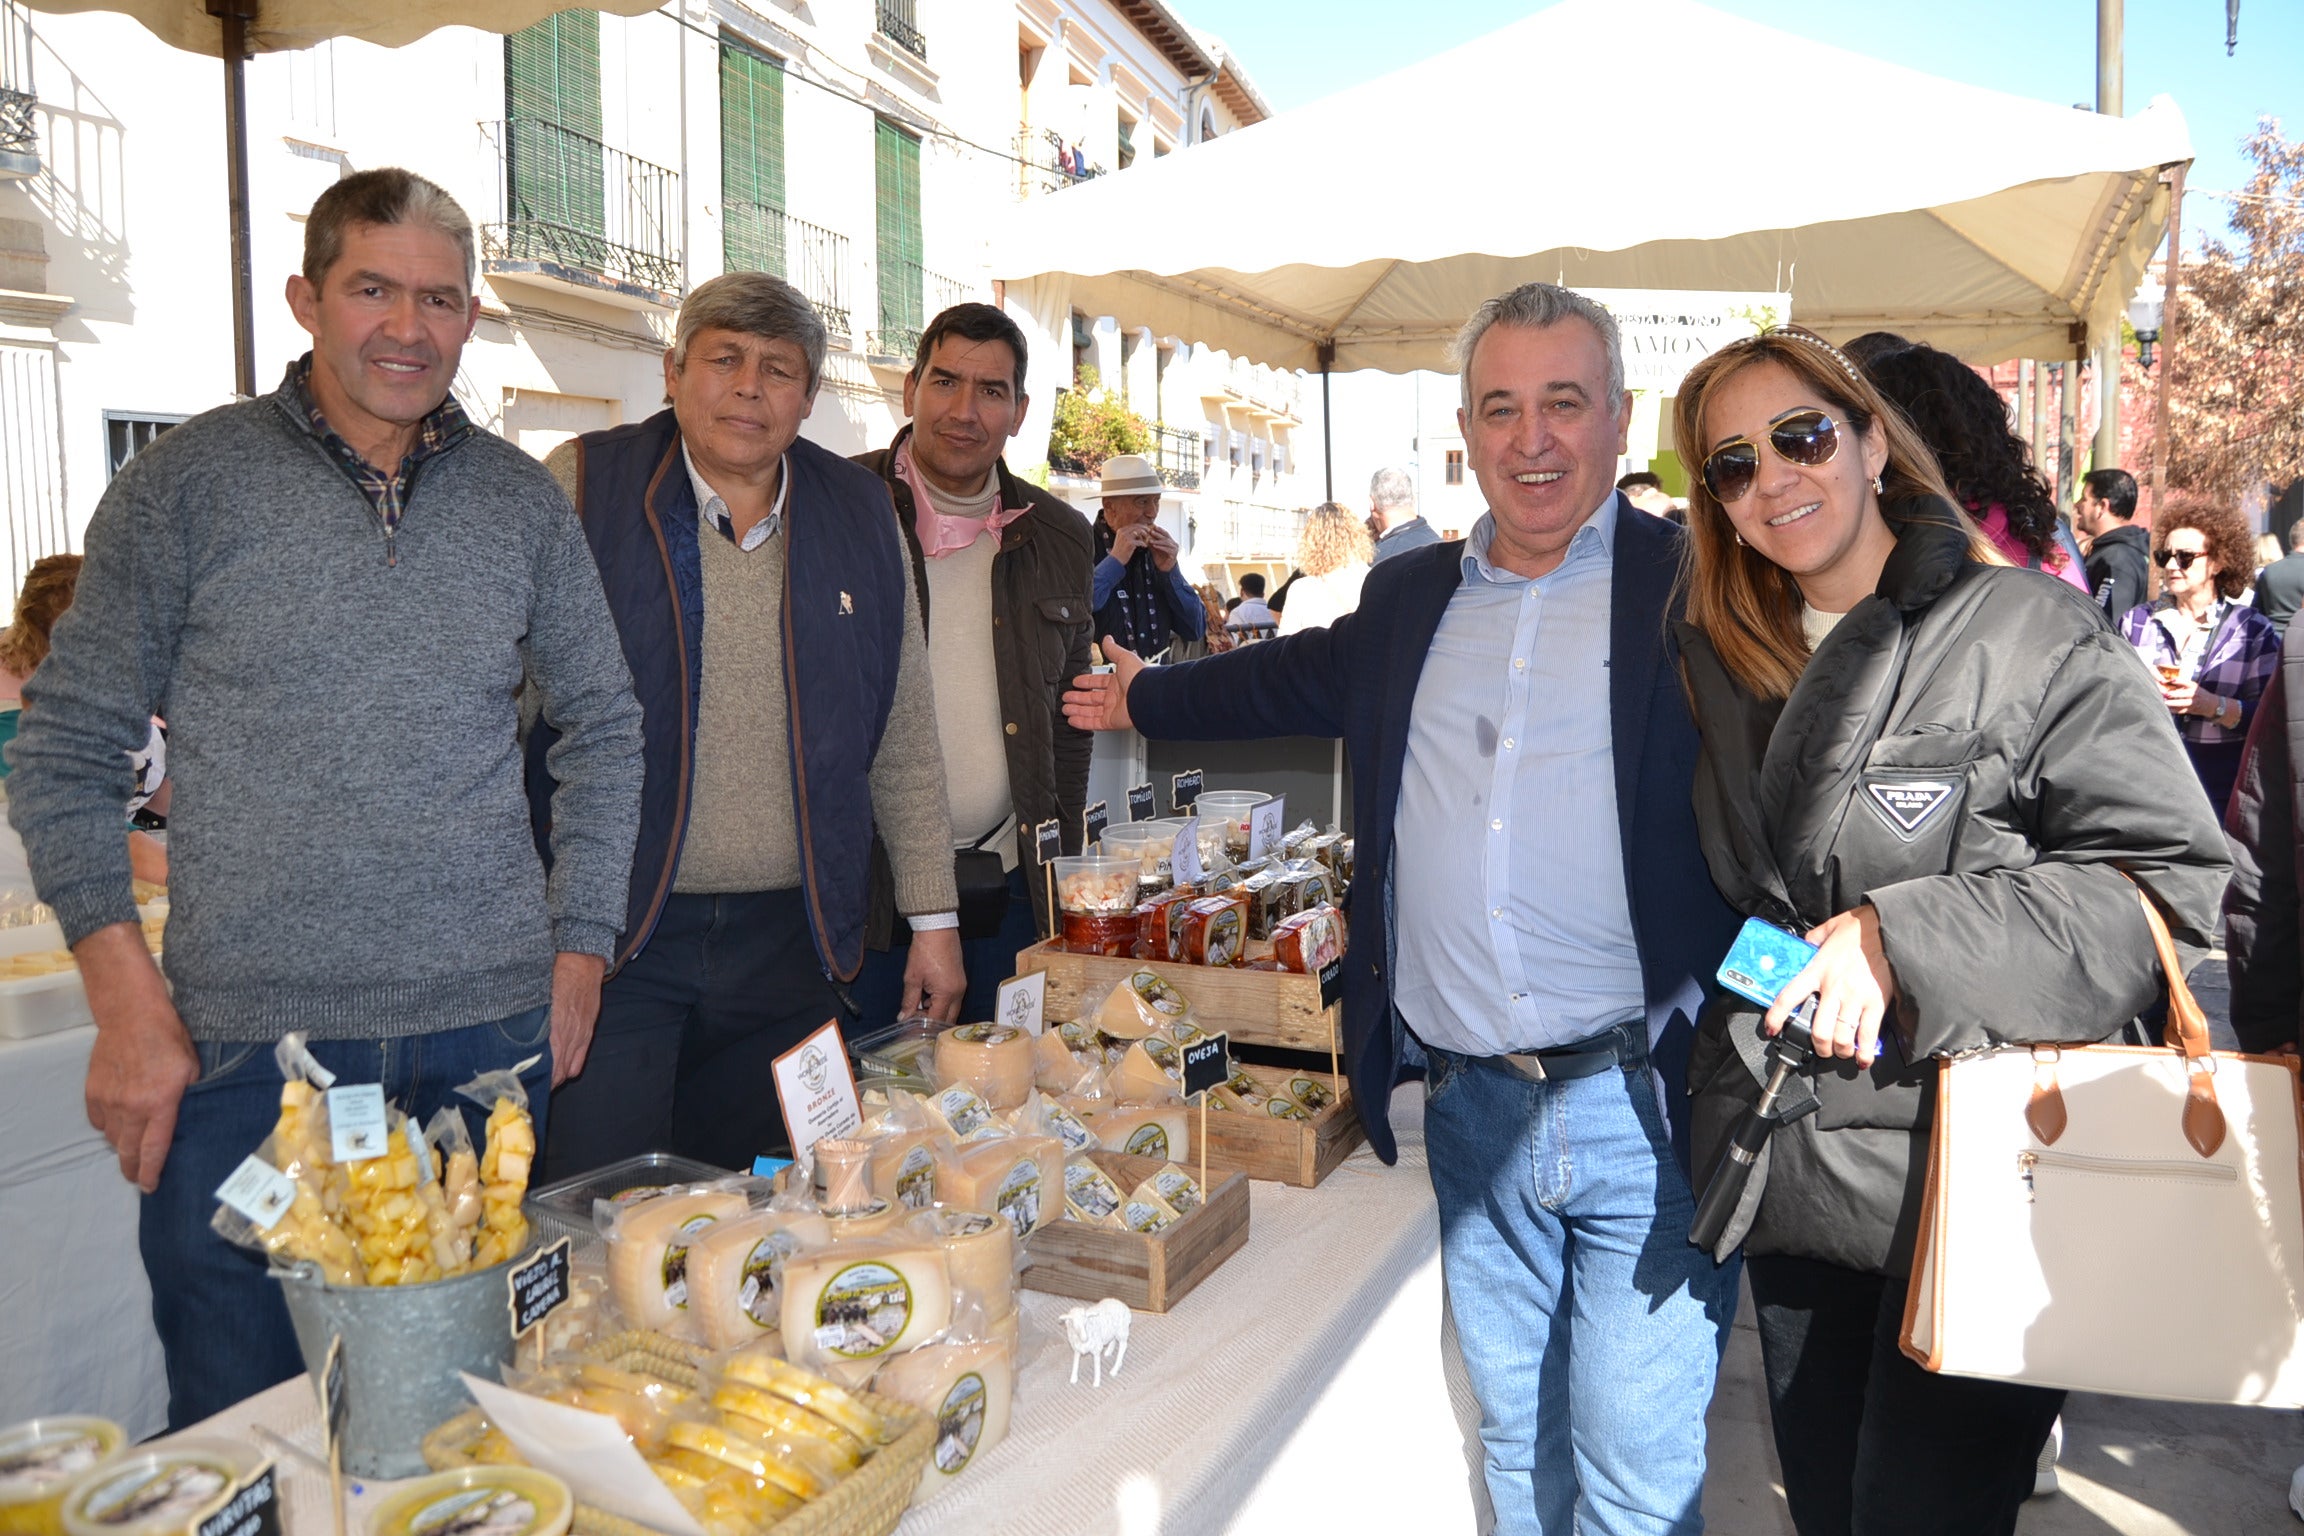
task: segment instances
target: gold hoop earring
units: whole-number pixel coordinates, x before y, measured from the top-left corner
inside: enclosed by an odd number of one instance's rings
[[[1871,480],[1871,487],[1876,495],[1883,493],[1884,489],[1882,476],[1876,474]]]
[[[1746,542],[1740,532],[1732,534],[1735,542],[1738,547],[1746,547]]]

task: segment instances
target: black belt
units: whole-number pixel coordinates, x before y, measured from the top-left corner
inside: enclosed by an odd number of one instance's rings
[[[1615,1067],[1629,1068],[1644,1063],[1647,1056],[1647,1032],[1643,1022],[1610,1029],[1597,1037],[1567,1046],[1480,1058],[1532,1081],[1567,1081],[1592,1076]]]

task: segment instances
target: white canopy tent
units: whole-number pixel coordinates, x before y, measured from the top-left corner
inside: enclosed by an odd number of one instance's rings
[[[2170,199],[2160,173],[2192,156],[2182,113],[2165,97],[2125,121],[1947,81],[1756,25],[1685,0],[1566,0],[1475,42],[1197,148],[1025,204],[994,247],[994,270],[1051,342],[1075,309],[1287,368],[1445,369],[1447,342],[1480,300],[1529,279],[1600,288],[1789,291],[1796,319],[1837,338],[1887,328],[1983,363],[2018,355],[2069,359],[2114,329],[2165,227]]]

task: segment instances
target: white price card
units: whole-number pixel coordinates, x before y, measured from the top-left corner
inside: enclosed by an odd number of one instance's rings
[[[269,1231],[292,1205],[296,1192],[295,1182],[268,1163],[253,1154],[244,1159],[235,1171],[214,1194],[218,1201],[246,1218],[260,1231]]]
[[[1047,973],[1042,971],[1013,977],[999,985],[995,1010],[995,1022],[1017,1028],[1032,1036],[1043,1034]]]
[[[796,1161],[805,1162],[815,1141],[828,1137],[846,1137],[862,1125],[861,1104],[838,1020],[831,1020],[773,1063],[775,1085]]]
[[[389,1147],[388,1119],[382,1085],[373,1083],[331,1088],[325,1093],[330,1121],[333,1160],[339,1163],[357,1163],[387,1154]]]
[[[701,1526],[652,1471],[614,1417],[528,1396],[466,1372],[461,1377],[484,1414],[531,1466],[566,1481],[579,1502],[672,1536],[705,1536]]]
[[[1256,805],[1250,811],[1248,846],[1248,859],[1252,862],[1280,852],[1285,832],[1285,796],[1280,796]]]
[[[1198,886],[1204,878],[1199,849],[1199,819],[1196,815],[1187,818],[1174,837],[1171,861],[1172,876],[1177,883]]]

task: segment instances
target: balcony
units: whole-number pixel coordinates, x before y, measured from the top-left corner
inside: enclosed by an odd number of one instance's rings
[[[481,125],[496,160],[496,218],[483,227],[484,269],[490,277],[528,283],[627,308],[676,308],[683,292],[684,256],[680,242],[680,179],[678,173],[607,146],[599,140],[548,122],[515,118]]]
[[[910,365],[916,354],[921,333],[932,317],[970,297],[966,284],[931,271],[916,262],[882,260],[878,274],[878,326],[867,333],[865,352],[873,359]]]
[[[1272,418],[1295,419],[1301,416],[1301,383],[1294,373],[1250,363],[1246,358],[1230,358],[1224,386],[1230,394],[1253,410]]]
[[[1055,130],[1037,130],[1023,123],[1012,141],[1013,155],[1018,164],[1018,194],[1020,199],[1061,189],[1106,174],[1105,168],[1085,159],[1084,154],[1070,147]]]
[[[1168,428],[1163,425],[1154,427],[1151,459],[1163,483],[1178,490],[1198,490],[1201,484],[1203,456],[1202,438],[1197,432]]]
[[[812,303],[830,332],[844,339],[854,334],[848,289],[849,241],[844,236],[797,219],[774,206],[732,201],[723,208],[725,270],[732,271],[763,271],[782,277]]]
[[[16,0],[0,0],[0,178],[24,178],[37,175],[39,167],[35,106],[37,99],[32,80],[29,24]]]
[[[923,63],[929,58],[925,37],[917,25],[917,0],[877,0],[877,29],[879,33]]]

